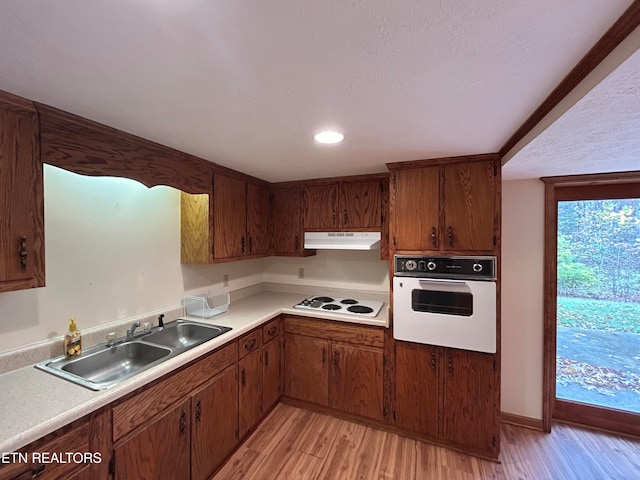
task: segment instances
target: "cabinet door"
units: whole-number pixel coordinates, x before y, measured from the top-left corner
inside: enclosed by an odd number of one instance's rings
[[[479,250],[492,251],[494,246],[495,222],[495,200],[496,176],[494,172],[495,162],[491,161],[481,162],[460,163],[446,166],[444,175],[445,181],[444,204],[445,231],[443,236],[444,250]]]
[[[244,256],[247,250],[246,239],[246,183],[238,179],[218,174],[214,174],[213,210],[214,214],[214,226],[213,230],[214,240],[214,258],[218,259]]]
[[[297,335],[285,335],[285,395],[294,398],[322,405],[328,405],[328,369],[329,341]]]
[[[439,347],[396,341],[396,390],[395,394],[396,426],[402,429],[435,437],[439,435],[439,402],[440,398],[439,373],[441,360]]]
[[[38,127],[37,115],[30,102],[7,94],[0,93],[0,209],[2,217],[0,232],[0,292],[44,286],[44,212],[42,169],[39,156]]]
[[[342,411],[379,420],[383,420],[383,380],[382,376],[383,360],[383,351],[378,349],[368,349],[343,345],[332,344],[332,366],[330,384],[330,397],[331,407]]]
[[[239,361],[239,374],[240,378],[239,395],[239,437],[243,438],[248,431],[256,424],[261,417],[262,411],[262,379],[261,350],[259,349],[245,357]]]
[[[298,255],[302,252],[303,240],[302,236],[301,203],[301,194],[300,187],[292,187],[288,188],[278,188],[273,190],[273,249],[275,255]]]
[[[304,230],[320,230],[335,229],[339,227],[338,214],[338,183],[330,183],[332,184],[312,185],[303,187],[303,218]]]
[[[268,188],[248,182],[247,187],[247,228],[248,240],[247,253],[250,255],[268,255],[270,238],[269,232],[270,224],[270,196]]]
[[[139,433],[115,448],[115,480],[127,479],[136,480],[156,480],[160,478],[183,479],[188,480],[190,476],[190,421],[189,417],[190,399],[186,401],[162,415],[153,423]]]
[[[281,361],[281,345],[280,338],[266,343],[263,348],[263,406],[265,411],[270,409],[277,401],[280,396],[281,370],[280,371]]]
[[[459,445],[469,447],[492,456],[498,452],[498,425],[496,417],[499,407],[496,394],[496,373],[494,369],[494,361],[495,355],[454,349],[444,349],[445,364],[443,370],[444,382],[443,415],[443,434],[444,438]]]
[[[339,200],[340,210],[339,215],[340,225],[343,229],[356,228],[380,228],[381,224],[381,183],[377,180],[372,181],[354,182],[344,182],[340,184],[340,196]]]
[[[392,175],[396,179],[393,185],[394,198],[392,207],[393,217],[392,222],[395,240],[395,248],[399,250],[438,250],[439,210],[439,166],[396,170]]]
[[[237,366],[233,365],[223,372],[192,396],[191,411],[192,429],[191,458],[191,480],[205,480],[210,478],[214,472],[234,449],[238,441],[238,379]]]

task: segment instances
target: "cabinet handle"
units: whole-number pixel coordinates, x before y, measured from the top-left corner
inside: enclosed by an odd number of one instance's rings
[[[326,360],[326,350],[324,347],[322,350],[322,361],[323,365],[325,364]]]
[[[19,253],[20,257],[20,266],[22,270],[26,270],[27,268],[27,259],[28,253],[26,244],[27,240],[26,236],[21,236],[20,239],[20,249]]]
[[[245,236],[242,236],[241,241],[241,249],[242,253],[245,253],[245,245],[246,243]]]
[[[338,352],[336,351],[334,351],[334,367],[337,368],[338,364],[339,357],[338,356]]]
[[[448,242],[450,247],[453,247],[454,241],[454,235],[453,228],[454,227],[450,226],[448,228],[447,238],[448,236]]]
[[[294,250],[297,252],[299,249],[299,239],[298,235],[295,235],[294,240]]]
[[[454,376],[454,370],[453,359],[451,355],[449,355],[448,358],[448,368],[447,366],[449,376]]]
[[[185,435],[186,429],[186,413],[183,409],[180,416],[180,436],[181,436]]]
[[[202,400],[198,399],[196,405],[196,412],[195,417],[196,423],[201,423],[201,401]]]
[[[431,353],[431,362],[432,370],[435,371],[436,369],[436,355],[435,353]]]
[[[241,383],[244,388],[246,385],[246,373],[244,368],[241,373]]]
[[[30,472],[29,471],[25,477],[24,476],[25,480],[27,478],[34,479],[39,477],[44,473],[46,469],[46,465],[42,464],[41,464],[32,468]]]
[[[343,224],[346,226],[348,222],[348,214],[346,208],[343,213]]]
[[[245,343],[244,348],[246,351],[250,351],[255,347],[256,343],[256,338],[254,338],[249,341]]]
[[[336,212],[334,208],[332,215],[332,223],[335,227],[336,223]]]
[[[253,237],[249,236],[249,253],[252,253],[252,238]]]
[[[274,336],[277,332],[278,329],[277,326],[271,326],[273,327],[269,328],[267,332],[268,336]]]
[[[268,367],[269,359],[269,353],[270,352],[266,351],[264,353],[265,366]]]
[[[435,247],[437,246],[437,231],[435,226],[433,227],[432,228],[431,238],[432,242],[432,246]]]

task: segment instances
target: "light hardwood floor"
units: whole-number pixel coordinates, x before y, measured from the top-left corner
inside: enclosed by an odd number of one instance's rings
[[[390,433],[321,414],[279,404],[217,474],[214,480],[340,480],[363,479],[390,480],[515,479],[554,480],[570,479],[589,480],[617,479],[624,480],[640,479],[640,441],[633,440],[561,424],[554,425],[552,434],[547,435],[533,430],[507,425],[502,426],[501,464],[486,461]]]

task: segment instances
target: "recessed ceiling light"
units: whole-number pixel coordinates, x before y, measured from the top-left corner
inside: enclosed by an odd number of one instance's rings
[[[327,144],[333,144],[341,142],[344,138],[344,134],[336,131],[323,131],[313,135],[316,142]]]

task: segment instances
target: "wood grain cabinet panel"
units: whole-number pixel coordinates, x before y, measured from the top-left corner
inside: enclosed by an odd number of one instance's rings
[[[393,185],[395,196],[392,208],[392,222],[394,245],[397,250],[438,250],[440,232],[439,212],[440,192],[439,185],[439,166],[433,166],[400,170],[393,173],[394,177]]]
[[[252,427],[256,425],[258,421],[262,416],[263,409],[262,404],[262,350],[258,347],[259,349],[241,359],[238,364],[239,374],[239,437],[243,438]]]
[[[246,253],[249,255],[256,255],[265,256],[269,254],[270,248],[270,233],[271,205],[269,189],[265,186],[255,184],[251,183],[247,183],[247,196],[246,200],[247,206],[247,244]]]
[[[0,210],[2,214],[0,221],[0,292],[45,286],[44,267],[44,200],[42,166],[40,159],[38,116],[32,103],[19,97],[0,92]]]
[[[494,247],[495,229],[495,203],[496,175],[494,161],[483,162],[458,163],[444,166],[444,250],[479,250],[492,251]]]
[[[154,422],[132,437],[115,448],[115,480],[156,480],[162,478],[173,479],[177,480],[190,478],[190,399],[187,400],[157,417]]]
[[[281,341],[279,337],[277,340],[271,341],[263,346],[263,411],[265,412],[269,410],[273,407],[280,397],[281,373]]]
[[[192,395],[191,406],[192,437],[191,444],[191,480],[205,480],[211,478],[214,472],[234,449],[239,441],[238,422],[238,375],[237,366],[233,365],[223,372],[208,383],[201,389]]]
[[[330,184],[308,185],[303,187],[303,218],[304,230],[333,230],[339,228],[338,203],[338,183],[328,183]]]
[[[499,448],[498,440],[499,436],[499,425],[497,417],[499,413],[499,407],[496,403],[496,388],[495,355],[454,349],[443,349],[443,374],[444,378],[443,387],[443,437],[457,445],[471,448],[489,455],[497,455]]]
[[[246,227],[247,223],[246,202],[246,182],[237,178],[215,173],[213,184],[213,214],[214,258],[221,259],[245,256],[247,251]]]
[[[276,188],[272,190],[273,239],[273,255],[281,255],[298,256],[303,254],[302,211],[302,203],[301,190],[299,186],[294,187]]]
[[[440,417],[440,395],[441,389],[439,383],[441,362],[439,348],[433,346],[397,341],[395,354],[396,370],[395,404],[396,414],[395,423],[397,427],[405,430],[437,437],[440,433],[439,421]]]
[[[325,406],[329,404],[328,386],[329,376],[328,362],[329,350],[329,341],[297,335],[285,335],[285,395],[294,398]]]
[[[372,181],[346,182],[340,182],[339,213],[340,227],[343,229],[372,229],[381,227],[381,197],[382,189],[380,180],[374,180]]]
[[[378,420],[383,420],[383,380],[382,376],[383,356],[382,350],[360,348],[346,345],[332,344],[332,365],[329,396],[331,407],[346,412]]]

